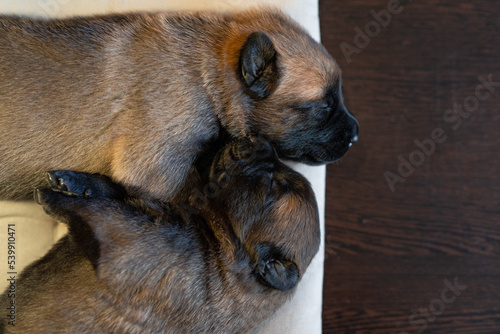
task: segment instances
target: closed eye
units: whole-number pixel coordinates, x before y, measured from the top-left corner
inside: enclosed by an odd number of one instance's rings
[[[301,112],[306,113],[311,116],[318,120],[322,120],[323,121],[330,118],[335,111],[337,107],[337,103],[338,103],[336,99],[326,98],[328,99],[316,101],[309,101],[301,104],[294,108]]]
[[[322,107],[327,107],[327,104],[323,102],[319,101],[310,101],[303,103],[295,107],[295,109],[308,112]]]

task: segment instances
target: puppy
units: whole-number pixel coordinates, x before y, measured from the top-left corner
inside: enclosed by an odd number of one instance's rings
[[[66,169],[105,174],[126,185],[142,189],[146,195],[168,200],[178,193],[198,156],[224,131],[236,139],[255,133],[262,136],[275,147],[280,157],[312,164],[324,164],[340,158],[357,139],[359,125],[343,104],[340,70],[333,58],[296,23],[279,11],[264,8],[236,13],[144,13],[50,20],[44,20],[7,16],[0,17],[0,177],[0,199],[21,199],[29,196],[33,188],[43,185],[43,172],[47,170]]]
[[[35,191],[35,199],[50,214],[69,225],[69,233],[45,257],[26,268],[18,280],[15,298],[10,298],[7,291],[3,294],[1,307],[5,310],[15,300],[16,317],[13,326],[6,320],[3,325],[7,333],[231,333],[247,333],[253,330],[292,295],[298,282],[318,249],[320,241],[317,205],[310,185],[303,177],[281,163],[270,145],[260,140],[243,139],[227,145],[216,155],[207,178],[200,182],[200,189],[216,189],[206,193],[206,204],[186,203],[167,203],[136,197],[105,176],[67,171],[48,172],[50,187]]]

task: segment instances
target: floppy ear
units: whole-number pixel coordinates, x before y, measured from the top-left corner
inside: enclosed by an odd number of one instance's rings
[[[257,250],[258,262],[254,272],[260,283],[275,289],[283,291],[289,290],[295,287],[298,281],[299,275],[299,271],[297,265],[293,262],[286,259],[282,256],[276,247],[265,245],[258,245]]]
[[[276,87],[279,75],[277,65],[277,58],[278,54],[275,49],[273,44],[267,35],[261,32],[254,32],[248,37],[241,50],[239,62],[239,67],[240,79],[249,91],[252,97],[263,99],[269,96]]]

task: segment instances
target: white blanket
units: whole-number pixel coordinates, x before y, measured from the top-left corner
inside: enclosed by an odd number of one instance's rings
[[[319,24],[317,0],[276,0],[268,1],[246,0],[51,0],[0,0],[0,14],[20,14],[47,17],[63,17],[77,15],[86,15],[145,10],[149,11],[166,10],[200,10],[204,9],[227,10],[234,10],[262,4],[271,5],[281,8],[305,27],[315,39],[319,40]],[[0,289],[7,285],[7,273],[13,271],[19,273],[26,265],[43,256],[56,240],[67,231],[64,226],[53,221],[38,206],[31,202],[18,202],[0,201]],[[262,326],[260,333],[314,334],[321,333],[322,290],[324,253],[324,242],[299,285],[295,297],[282,307],[272,319]],[[312,167],[294,163],[293,167],[306,176],[312,184],[316,194],[320,211],[322,233],[324,237],[325,167]],[[7,244],[9,236],[15,240],[15,267],[9,269]]]

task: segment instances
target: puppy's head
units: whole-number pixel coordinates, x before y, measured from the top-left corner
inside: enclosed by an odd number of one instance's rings
[[[321,164],[335,161],[344,155],[348,149],[358,138],[358,123],[343,103],[340,69],[335,61],[322,46],[313,40],[306,32],[290,19],[280,13],[272,12],[250,20],[250,26],[241,29],[247,33],[241,33],[242,44],[234,43],[241,46],[237,51],[236,77],[243,96],[240,100],[244,101],[247,110],[245,114],[245,133],[256,133],[263,136],[274,145],[280,157],[312,164]]]
[[[211,171],[211,180],[220,185],[220,191],[214,199],[217,207],[224,211],[225,218],[230,224],[239,243],[250,259],[254,275],[260,283],[278,290],[288,290],[294,288],[318,249],[320,240],[318,210],[314,195],[309,183],[305,178],[279,161],[272,146],[267,142],[254,137],[236,141],[228,145],[216,156]]]

